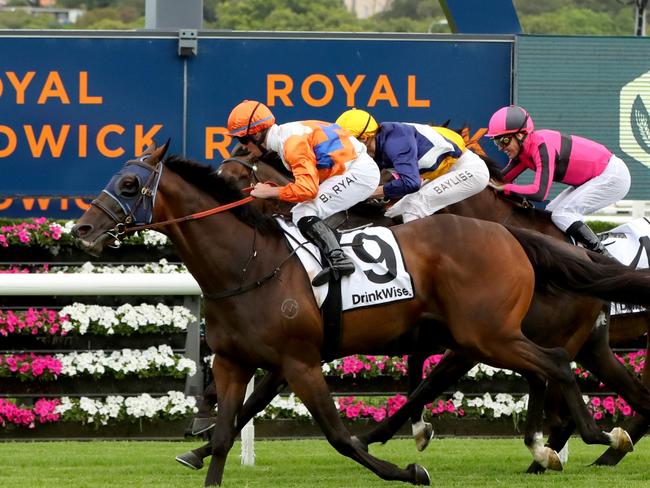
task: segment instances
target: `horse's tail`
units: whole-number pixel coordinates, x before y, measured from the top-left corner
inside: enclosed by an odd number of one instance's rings
[[[577,253],[566,243],[532,231],[508,226],[509,230],[522,246],[535,270],[536,287],[568,291],[601,299],[607,301],[631,305],[650,306],[650,273],[635,270],[607,258],[591,260]]]

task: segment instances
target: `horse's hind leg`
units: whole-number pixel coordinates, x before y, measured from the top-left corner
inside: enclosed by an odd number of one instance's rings
[[[391,463],[379,459],[371,455],[352,439],[351,435],[344,425],[335,407],[321,370],[320,363],[309,365],[299,362],[292,361],[285,364],[285,374],[290,386],[294,392],[303,402],[321,428],[330,444],[342,455],[349,457],[372,471],[381,478],[387,480],[398,480],[420,485],[430,485],[430,479],[426,469],[416,464],[411,464],[405,469],[401,469]]]
[[[546,391],[546,383],[544,379],[534,375],[526,375],[529,386],[529,396],[524,442],[533,456],[534,464],[538,464],[545,469],[562,470],[562,465],[556,451],[544,445],[543,440],[543,427],[544,399]]]
[[[379,425],[369,432],[358,437],[359,441],[366,446],[372,443],[388,441],[400,429],[413,413],[420,414],[424,405],[431,402],[447,388],[454,384],[477,363],[461,353],[449,350],[441,360],[410,395],[406,403],[391,416],[383,420]]]
[[[650,416],[650,390],[633,376],[625,368],[616,358],[608,344],[606,327],[593,331],[588,347],[584,347],[580,352],[578,358],[583,365],[598,377],[601,381],[621,395],[639,415],[633,419],[630,424],[626,424],[626,428],[630,429],[629,434],[632,442],[636,442],[648,431],[648,420]],[[616,464],[623,456],[617,453],[611,453],[609,449],[596,463],[601,464]]]
[[[583,440],[588,444],[600,444],[618,447],[620,440],[615,436],[602,432],[589,414],[569,364],[568,356],[565,350],[561,348],[541,348],[523,336],[509,338],[492,335],[481,345],[482,353],[487,354],[486,362],[498,366],[514,370],[524,374],[528,372],[541,375],[550,381],[555,381],[560,388]]]
[[[247,383],[253,375],[253,371],[245,369],[221,356],[216,355],[213,362],[213,374],[216,386],[219,406],[216,418],[216,422],[211,439],[212,457],[205,482],[205,486],[220,485],[223,477],[226,459],[235,439],[235,420],[242,406]]]
[[[555,383],[549,382],[546,388],[546,396],[544,400],[546,421],[549,434],[546,446],[560,455],[560,461],[563,465],[567,460],[562,458],[562,451],[567,444],[570,437],[575,430],[576,426],[568,410],[561,392]],[[547,468],[540,463],[533,461],[527,470],[527,473],[536,474],[543,473]]]
[[[623,425],[635,445],[648,431],[650,426],[647,420],[644,416],[635,416],[625,420]],[[623,458],[625,454],[610,448],[601,455],[593,464],[602,465],[614,466]],[[650,389],[650,355],[650,332],[648,335],[646,350],[646,358],[643,370],[641,376],[641,383]],[[650,330],[650,312],[645,312],[646,322]]]

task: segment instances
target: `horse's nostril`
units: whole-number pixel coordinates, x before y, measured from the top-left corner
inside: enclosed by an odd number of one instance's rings
[[[82,238],[91,232],[93,226],[89,224],[77,224],[72,228],[71,232],[74,237],[78,238]]]

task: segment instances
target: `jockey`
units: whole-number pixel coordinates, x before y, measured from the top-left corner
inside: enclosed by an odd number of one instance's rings
[[[624,162],[599,143],[574,135],[566,135],[554,130],[534,130],[533,120],[525,109],[514,105],[499,109],[490,119],[487,136],[492,138],[499,149],[508,155],[510,162],[502,171],[504,184],[494,184],[495,189],[507,195],[514,194],[533,200],[542,201],[547,199],[553,180],[570,185],[553,199],[546,207],[551,213],[551,219],[557,227],[593,251],[608,254],[597,235],[582,221],[584,216],[616,202],[625,197],[630,187],[631,179],[629,171]],[[511,182],[527,168],[535,171],[534,182],[524,185],[515,184]]]
[[[252,155],[260,157],[269,150],[278,153],[285,167],[292,172],[295,181],[282,187],[278,187],[263,183],[256,184],[250,195],[259,198],[274,198],[297,203],[292,210],[292,219],[303,235],[319,247],[329,262],[329,267],[325,267],[311,282],[316,286],[327,283],[332,275],[336,277],[354,273],[354,264],[343,252],[334,231],[321,220],[370,197],[377,186],[380,176],[378,168],[366,151],[366,147],[334,124],[318,121],[302,121],[277,125],[270,109],[260,102],[247,100],[237,105],[230,114],[228,120],[228,134],[236,138]]]
[[[385,122],[379,125],[370,114],[364,110],[352,109],[341,114],[335,122],[367,145],[368,151],[381,169],[394,168],[397,176],[394,180],[377,188],[372,197],[376,198],[401,199],[386,212],[387,217],[401,216],[407,222],[430,215],[447,206],[469,197],[483,190],[489,182],[489,171],[481,158],[466,147],[462,136],[450,129],[413,123]]]

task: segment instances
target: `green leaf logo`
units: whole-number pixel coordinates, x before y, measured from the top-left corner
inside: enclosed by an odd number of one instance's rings
[[[630,118],[632,132],[636,141],[643,150],[650,154],[650,117],[643,101],[639,95],[637,95],[633,103]]]

